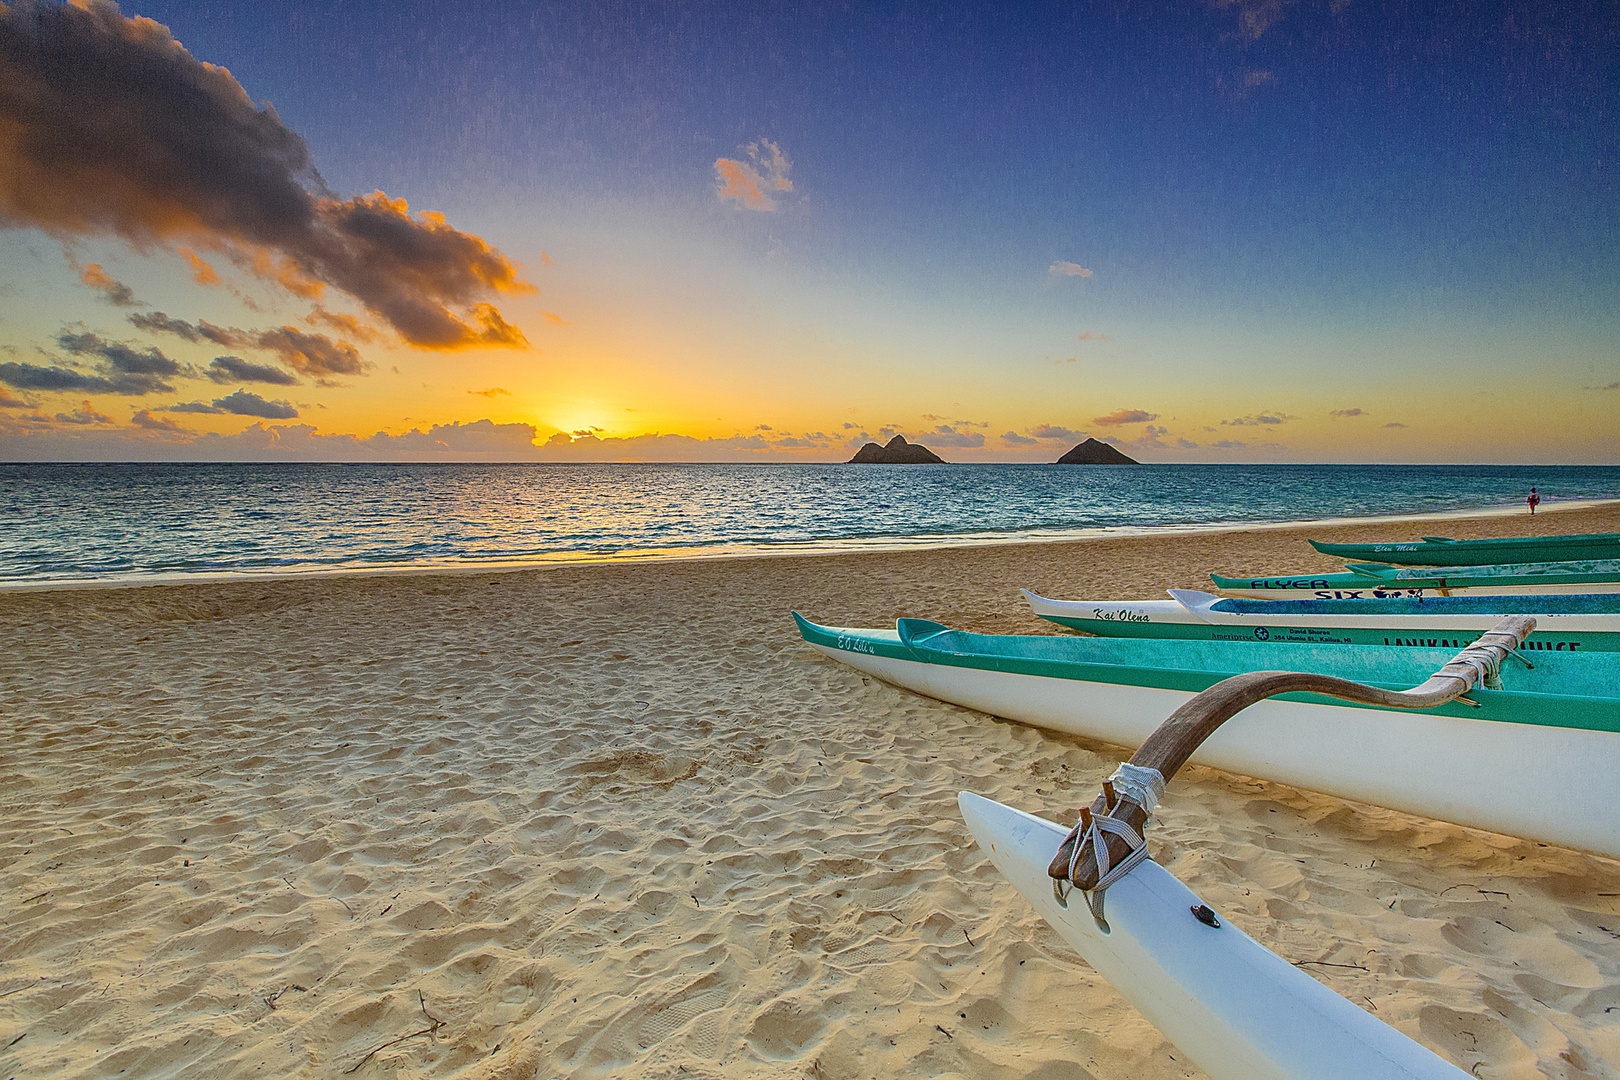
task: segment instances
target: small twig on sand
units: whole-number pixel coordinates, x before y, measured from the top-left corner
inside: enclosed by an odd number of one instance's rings
[[[976,947],[967,931],[966,932],[965,927],[962,931],[967,942],[971,947]]]
[[[368,1051],[355,1065],[343,1071],[346,1076],[355,1073],[369,1060],[383,1049],[422,1035],[433,1036],[446,1022],[427,1013],[424,994],[419,990],[419,1001],[422,1014],[430,1022],[428,1027],[387,1041]]]
[[[936,1029],[946,1036],[949,1039],[954,1039],[954,1036],[940,1025],[936,1024]]]
[[[1315,965],[1366,971],[1370,970],[1365,965],[1330,962],[1323,960],[1307,960],[1305,961],[1292,961],[1293,966]]]
[[[22,991],[32,988],[42,981],[42,977],[34,979],[36,981],[12,989],[4,992],[0,992],[0,999]]]

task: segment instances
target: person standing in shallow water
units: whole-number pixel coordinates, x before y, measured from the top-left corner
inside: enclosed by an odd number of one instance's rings
[[[1532,487],[1526,501],[1529,507],[1529,513],[1533,516],[1541,500],[1536,488]]]

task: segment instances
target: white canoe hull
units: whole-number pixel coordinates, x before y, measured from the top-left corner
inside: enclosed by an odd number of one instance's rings
[[[1432,714],[1269,699],[1249,707],[1221,727],[1193,755],[1192,762],[1467,826],[1582,849],[1620,859],[1620,734],[1586,729],[1466,719]],[[893,658],[811,644],[827,656],[895,685],[996,716],[1134,749],[1193,694],[1185,691],[1019,674]]]
[[[1464,1080],[1468,1075],[1338,995],[1223,920],[1218,929],[1201,923],[1189,910],[1203,901],[1152,860],[1141,864],[1109,889],[1106,898],[1107,933],[1097,927],[1081,894],[1073,893],[1065,907],[1054,895],[1045,869],[1066,831],[1060,826],[968,793],[958,796],[962,814],[982,849],[1047,922],[1154,1025],[1215,1080]]]

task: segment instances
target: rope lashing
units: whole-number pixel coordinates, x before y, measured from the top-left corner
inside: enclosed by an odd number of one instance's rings
[[[1079,819],[1069,835],[1074,841],[1067,880],[1072,881],[1088,843],[1096,861],[1099,877],[1097,884],[1084,894],[1094,919],[1102,924],[1105,893],[1107,889],[1150,856],[1143,834],[1126,822],[1111,816],[1094,815],[1089,807],[1081,810]],[[1104,784],[1110,811],[1126,800],[1135,804],[1144,812],[1144,827],[1163,793],[1166,782],[1158,770],[1126,763],[1120,765]],[[1113,834],[1124,840],[1128,848],[1127,854],[1117,862],[1112,861],[1105,834]],[[1058,894],[1060,899],[1066,898],[1066,890]]]
[[[1436,677],[1448,677],[1462,681],[1469,687],[1478,685],[1488,689],[1499,690],[1503,688],[1500,676],[1501,663],[1510,655],[1516,655],[1520,641],[1512,634],[1493,630],[1485,633],[1446,664],[1436,673]]]

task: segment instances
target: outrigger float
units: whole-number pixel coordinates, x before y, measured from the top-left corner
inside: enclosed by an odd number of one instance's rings
[[[1423,537],[1419,542],[1349,543],[1329,543],[1309,541],[1318,552],[1344,559],[1411,566],[1453,566],[1581,560],[1620,560],[1620,533],[1458,540],[1442,537]]]
[[[1529,661],[1516,651],[1507,665],[1467,698],[1409,712],[1358,701],[1342,702],[1312,692],[1292,692],[1256,704],[1241,724],[1220,731],[1196,751],[1200,764],[1469,826],[1620,857],[1620,656],[1610,653],[1537,652]],[[1440,666],[1454,650],[1370,646],[972,634],[924,620],[900,619],[895,630],[827,627],[794,615],[804,640],[829,657],[903,688],[1004,718],[1127,747],[1141,746],[1166,714],[1227,677],[1255,671],[1297,670],[1390,688],[1409,686]]]
[[[1413,599],[1452,595],[1602,594],[1620,593],[1620,559],[1429,568],[1404,568],[1386,565],[1351,563],[1345,573],[1269,576],[1241,578],[1210,574],[1215,586],[1229,595],[1264,599],[1298,597],[1327,600]]]
[[[1488,682],[1534,626],[1534,619],[1511,616],[1412,690],[1395,691],[1310,673],[1259,671],[1227,679],[1183,704],[1121,765],[1071,830],[967,792],[959,794],[959,808],[982,850],[1057,932],[1213,1080],[1465,1080],[1470,1075],[1332,991],[1231,925],[1149,856],[1142,832],[1168,781],[1228,719],[1247,707],[1259,708],[1276,694],[1305,691],[1386,709],[1431,709]]]
[[[1518,597],[1477,596],[1371,600],[1263,600],[1223,598],[1202,591],[1170,589],[1171,600],[1097,601],[1050,599],[1027,590],[1022,592],[1034,615],[1071,630],[1103,637],[1165,638],[1444,648],[1461,649],[1510,612],[1536,616],[1537,629],[1520,648],[1527,652],[1557,651],[1620,652],[1620,594],[1528,596]]]

